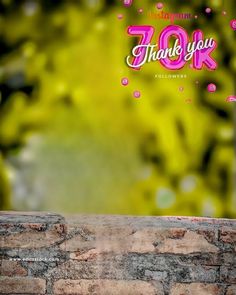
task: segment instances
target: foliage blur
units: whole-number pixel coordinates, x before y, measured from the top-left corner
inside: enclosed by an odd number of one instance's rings
[[[199,15],[197,19],[175,21],[187,30],[190,37],[193,30],[199,28],[203,30],[206,37],[212,37],[219,43],[214,55],[218,62],[218,70],[211,72],[206,70],[194,71],[188,65],[174,74],[184,74],[186,78],[167,79],[159,78],[158,74],[170,74],[158,62],[145,65],[141,71],[134,71],[128,68],[124,61],[136,41],[125,33],[128,25],[149,24],[156,28],[155,39],[162,28],[170,23],[166,20],[155,20],[148,18],[148,11],[156,11],[156,2],[136,0],[131,7],[124,7],[122,1],[88,0],[74,1],[0,0],[0,89],[1,93],[0,110],[0,209],[43,210],[70,212],[157,215],[199,215],[221,217],[236,217],[236,198],[234,188],[234,120],[233,103],[225,103],[226,98],[234,93],[234,78],[236,68],[235,33],[229,26],[235,6],[235,0],[191,1],[164,1],[164,11],[175,13],[184,12]],[[218,89],[214,94],[206,91],[208,83],[215,83]],[[121,77],[128,77],[130,84],[125,87],[121,85]],[[141,91],[141,99],[135,99],[132,95],[134,90]],[[209,16],[204,12],[206,7],[211,7],[212,12]],[[122,14],[124,18],[118,19],[117,14]],[[179,87],[184,87],[184,91],[179,91]],[[186,99],[191,99],[191,103],[186,103]]]

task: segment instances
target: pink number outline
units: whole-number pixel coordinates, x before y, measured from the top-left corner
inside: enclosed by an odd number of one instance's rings
[[[158,41],[159,45],[159,49],[164,49],[168,48],[169,41],[170,37],[174,37],[179,40],[180,46],[182,48],[182,52],[180,56],[176,59],[174,60],[168,59],[170,58],[160,59],[160,61],[161,65],[165,67],[167,69],[174,70],[178,70],[184,67],[186,63],[187,62],[183,59],[186,53],[186,47],[189,40],[188,35],[186,31],[183,27],[176,25],[169,25],[163,29],[159,36],[159,40]]]
[[[193,54],[193,68],[196,70],[202,70],[202,69],[205,65],[207,69],[211,71],[212,71],[216,70],[217,66],[217,65],[216,61],[209,55],[217,48],[217,42],[214,40],[213,39],[214,45],[212,48],[210,48],[197,51]],[[202,40],[204,39],[204,35],[202,31],[200,30],[195,30],[192,35],[192,37],[193,41],[197,42],[198,40]],[[204,59],[200,60],[200,57],[204,54],[208,55],[208,57]],[[196,65],[198,65],[201,64],[201,67]]]
[[[140,36],[138,45],[149,45],[151,42],[153,35],[155,31],[154,27],[150,26],[129,26],[127,30],[127,33],[132,36]],[[143,60],[146,54],[146,52],[147,48],[143,47],[144,48],[139,48],[137,51],[137,55],[139,56],[134,57],[131,64],[137,70],[138,70],[142,67],[138,67],[138,66]]]

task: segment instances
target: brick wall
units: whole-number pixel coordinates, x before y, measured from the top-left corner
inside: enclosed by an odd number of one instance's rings
[[[92,216],[80,215],[72,217],[64,217],[56,214],[44,213],[1,212],[0,217],[0,294],[55,294],[142,295],[236,295],[236,220],[176,217],[137,217],[115,216]]]

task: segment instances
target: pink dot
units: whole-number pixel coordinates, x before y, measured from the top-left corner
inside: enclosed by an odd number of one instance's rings
[[[124,86],[126,86],[130,83],[129,82],[128,78],[122,78],[121,80],[121,84]]]
[[[195,15],[194,18],[197,19],[198,17],[198,15]]]
[[[179,92],[180,90],[182,92],[184,89],[184,87],[180,86],[179,88]]]
[[[133,92],[133,96],[136,98],[140,98],[141,94],[139,90],[138,92],[137,90]]]
[[[231,20],[230,25],[233,30],[236,30],[236,19],[232,19],[234,20]]]
[[[143,9],[141,7],[138,11],[139,13],[143,13]]]
[[[117,17],[118,19],[122,19],[123,18],[123,14],[118,14]]]
[[[164,3],[158,2],[156,6],[158,10],[159,9],[162,9],[164,5],[162,4]]]
[[[206,8],[205,11],[207,13],[211,13],[211,8]]]
[[[133,1],[134,0],[124,0],[123,4],[124,2],[124,6],[131,6]]]
[[[226,101],[229,102],[236,102],[236,96],[234,95],[229,95],[231,96],[227,97]]]
[[[216,90],[216,85],[212,83],[208,84],[207,88],[208,92],[215,92]]]

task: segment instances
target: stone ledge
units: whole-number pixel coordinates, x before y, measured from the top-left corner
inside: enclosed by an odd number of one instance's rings
[[[49,223],[53,224],[58,223],[63,223],[65,222],[65,218],[58,214],[38,211],[39,212],[30,212],[10,211],[0,211],[0,223],[12,224],[13,223]]]

